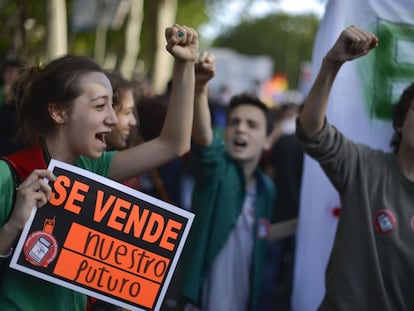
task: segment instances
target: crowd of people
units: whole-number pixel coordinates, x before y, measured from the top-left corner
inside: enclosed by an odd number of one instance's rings
[[[216,123],[208,85],[216,74],[214,55],[207,51],[199,52],[197,32],[190,27],[175,24],[166,29],[166,50],[174,59],[173,75],[165,94],[151,97],[138,94],[132,80],[125,79],[118,72],[105,70],[89,57],[67,55],[54,59],[43,67],[25,65],[19,60],[5,61],[1,70],[0,107],[0,309],[25,311],[60,310],[116,311],[122,308],[12,269],[8,263],[33,207],[41,208],[49,199],[52,189],[44,178],[52,182],[57,178],[47,169],[49,161],[55,159],[83,168],[192,211],[195,217],[172,283],[176,290],[176,310],[197,311],[269,310],[290,311],[295,249],[295,232],[298,218],[303,159],[305,152],[318,162],[340,195],[342,209],[326,275],[326,294],[318,310],[409,310],[414,303],[410,278],[414,269],[410,262],[414,254],[409,242],[414,240],[411,206],[414,200],[414,83],[405,89],[394,108],[393,125],[395,132],[392,142],[393,153],[386,153],[351,141],[330,124],[326,117],[328,98],[337,74],[344,63],[364,56],[380,44],[375,34],[353,26],[344,29],[324,58],[320,69],[304,103],[286,103],[275,110],[249,91],[232,96],[221,109],[225,122]],[[184,187],[183,181],[190,176],[192,186]],[[184,203],[185,190],[191,199]]]
[[[51,158],[75,165],[120,182],[163,164],[188,151],[190,144],[193,110],[194,87],[188,87],[194,84],[194,65],[198,52],[198,35],[192,28],[176,25],[166,29],[166,48],[175,60],[173,72],[173,83],[170,100],[161,133],[158,137],[126,149],[115,151],[107,151],[106,137],[118,122],[118,118],[113,106],[113,89],[106,73],[97,63],[87,57],[67,55],[53,60],[43,68],[32,67],[24,72],[18,83],[16,102],[20,125],[19,134],[28,147],[5,157],[0,161],[1,209],[0,224],[0,253],[3,260],[11,256],[14,245],[29,217],[33,206],[40,208],[47,202],[52,188],[43,180],[44,176],[53,182],[56,178],[46,167]],[[28,275],[13,269],[2,263],[0,304],[4,310],[86,310],[86,295],[72,290]],[[22,180],[16,183],[16,174]]]

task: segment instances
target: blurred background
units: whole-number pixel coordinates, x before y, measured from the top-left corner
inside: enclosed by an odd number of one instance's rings
[[[126,78],[138,80],[155,94],[163,94],[171,75],[172,59],[165,49],[164,28],[174,23],[183,24],[196,28],[200,37],[200,50],[213,49],[217,58],[217,75],[211,85],[212,96],[219,97],[224,92],[231,94],[241,91],[257,89],[269,100],[278,100],[281,91],[294,90],[306,94],[310,78],[310,63],[315,35],[327,1],[322,0],[152,0],[0,0],[0,60],[18,59],[27,64],[44,63],[62,54],[89,55],[107,69],[119,70]]]
[[[106,69],[120,72],[124,78],[136,82],[137,105],[140,139],[145,140],[158,136],[162,126],[171,85],[173,58],[165,49],[164,29],[176,23],[193,27],[199,32],[200,50],[211,50],[216,58],[216,76],[208,83],[213,125],[221,130],[225,123],[225,106],[232,95],[245,92],[257,95],[271,107],[280,109],[275,111],[280,116],[293,106],[299,106],[308,92],[312,78],[311,65],[314,41],[328,0],[8,0],[0,0],[0,65],[1,71],[0,92],[6,90],[5,85],[18,77],[17,73],[21,66],[44,64],[57,57],[65,54],[84,55],[93,58]],[[149,173],[139,176],[137,189],[190,210],[192,180],[188,172],[188,158],[185,156]],[[0,147],[10,140],[17,126],[17,118],[12,105],[4,105],[0,111]],[[181,268],[179,264],[163,303],[162,310],[178,310],[179,290]],[[273,289],[281,293],[274,301],[286,302],[291,298],[283,284],[290,280],[283,275]],[[14,72],[13,79],[7,78],[8,66]],[[282,310],[283,305],[278,309],[272,304],[272,310]],[[277,298],[285,294],[286,300]]]

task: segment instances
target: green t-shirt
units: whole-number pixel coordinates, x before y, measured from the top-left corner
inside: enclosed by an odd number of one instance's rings
[[[0,267],[3,269],[0,281],[0,309],[3,311],[19,310],[24,311],[44,311],[48,310],[69,311],[86,311],[86,297],[85,295],[40,279],[7,267]],[[8,218],[13,207],[13,198],[15,185],[8,166],[4,161],[0,161],[0,227],[4,225]],[[95,159],[80,157],[74,165],[98,174],[102,176],[107,176],[115,152],[104,152],[101,158]]]

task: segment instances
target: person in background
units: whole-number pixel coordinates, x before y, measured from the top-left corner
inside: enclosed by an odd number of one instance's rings
[[[4,62],[2,66],[1,72],[0,91],[1,98],[0,103],[2,104],[11,102],[13,98],[12,91],[13,84],[17,81],[24,66],[24,64],[18,59],[9,59]]]
[[[339,70],[349,61],[362,57],[381,44],[375,34],[353,25],[344,29],[323,59],[315,81],[299,115],[296,132],[307,153],[318,162],[340,195],[341,203],[341,212],[326,272],[326,291],[318,311],[373,310],[379,311],[400,310],[410,310],[414,304],[413,290],[414,264],[413,204],[414,200],[414,83],[408,86],[394,106],[392,120],[394,135],[391,145],[393,149],[392,153],[373,149],[368,146],[351,141],[327,121],[326,114],[329,95]]]
[[[218,132],[213,132],[208,100],[208,82],[215,74],[214,55],[203,51],[196,65],[196,80],[191,155],[190,153],[191,169],[195,182],[192,200],[192,211],[196,214],[183,257],[183,284],[182,293],[184,298],[185,310],[221,311],[238,310],[257,310],[263,273],[270,219],[276,193],[274,184],[258,167],[262,152],[271,147],[270,137],[273,127],[273,119],[267,106],[257,98],[243,94],[233,97],[230,101],[227,112],[227,125],[224,132],[224,140]]]
[[[181,187],[183,175],[186,169],[183,157],[178,157],[171,161],[146,174],[140,176],[142,191],[175,205],[183,208],[182,191]],[[141,97],[137,109],[140,122],[140,139],[143,141],[148,141],[159,135],[161,131],[171,94],[173,81],[169,79],[164,93],[160,95],[148,97]]]
[[[0,162],[0,242],[1,277],[0,304],[2,311],[16,310],[31,311],[57,310],[62,311],[84,311],[86,307],[86,296],[80,293],[9,268],[7,260],[12,254],[14,246],[32,211],[33,206],[40,208],[47,202],[52,188],[43,180],[47,177],[52,183],[56,177],[46,168],[51,158],[86,169],[117,181],[122,181],[182,155],[189,150],[193,117],[194,79],[194,66],[198,53],[198,35],[192,28],[178,25],[166,28],[165,34],[167,43],[166,48],[175,59],[173,74],[174,84],[169,107],[160,136],[148,142],[120,151],[106,151],[106,138],[118,121],[116,114],[112,106],[112,86],[103,69],[89,58],[69,55],[55,59],[42,68],[36,67],[29,69],[19,81],[22,98],[16,99],[20,120],[20,133],[30,147],[3,158]],[[16,172],[23,181],[17,183]]]
[[[278,193],[273,211],[272,220],[272,224],[280,224],[287,221],[297,220],[299,212],[299,205],[304,151],[296,137],[295,132],[296,119],[298,115],[300,107],[297,103],[282,103],[279,108],[275,111],[277,123],[274,132],[274,142],[271,149],[266,158],[264,170],[273,180],[278,190]],[[269,241],[268,252],[266,258],[267,261],[264,276],[263,288],[261,296],[260,311],[291,311],[291,297],[293,278],[294,259],[295,249],[295,233],[282,239]]]
[[[134,90],[134,86],[132,82],[123,78],[120,73],[113,71],[107,71],[106,73],[111,83],[113,90],[113,107],[117,115],[118,121],[106,138],[107,144],[107,150],[122,150],[134,146],[137,140],[137,132],[138,120],[135,102]]]
[[[6,60],[3,64],[1,72],[0,101],[0,156],[6,155],[14,152],[24,147],[23,141],[17,141],[15,137],[18,129],[18,119],[14,97],[14,90],[13,86],[18,79],[23,68],[23,63],[17,59],[10,60]]]

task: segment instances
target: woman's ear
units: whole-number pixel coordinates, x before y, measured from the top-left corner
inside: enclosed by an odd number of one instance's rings
[[[48,110],[51,117],[57,125],[58,124],[64,124],[67,116],[67,112],[56,104],[57,103],[49,103],[48,106]]]

